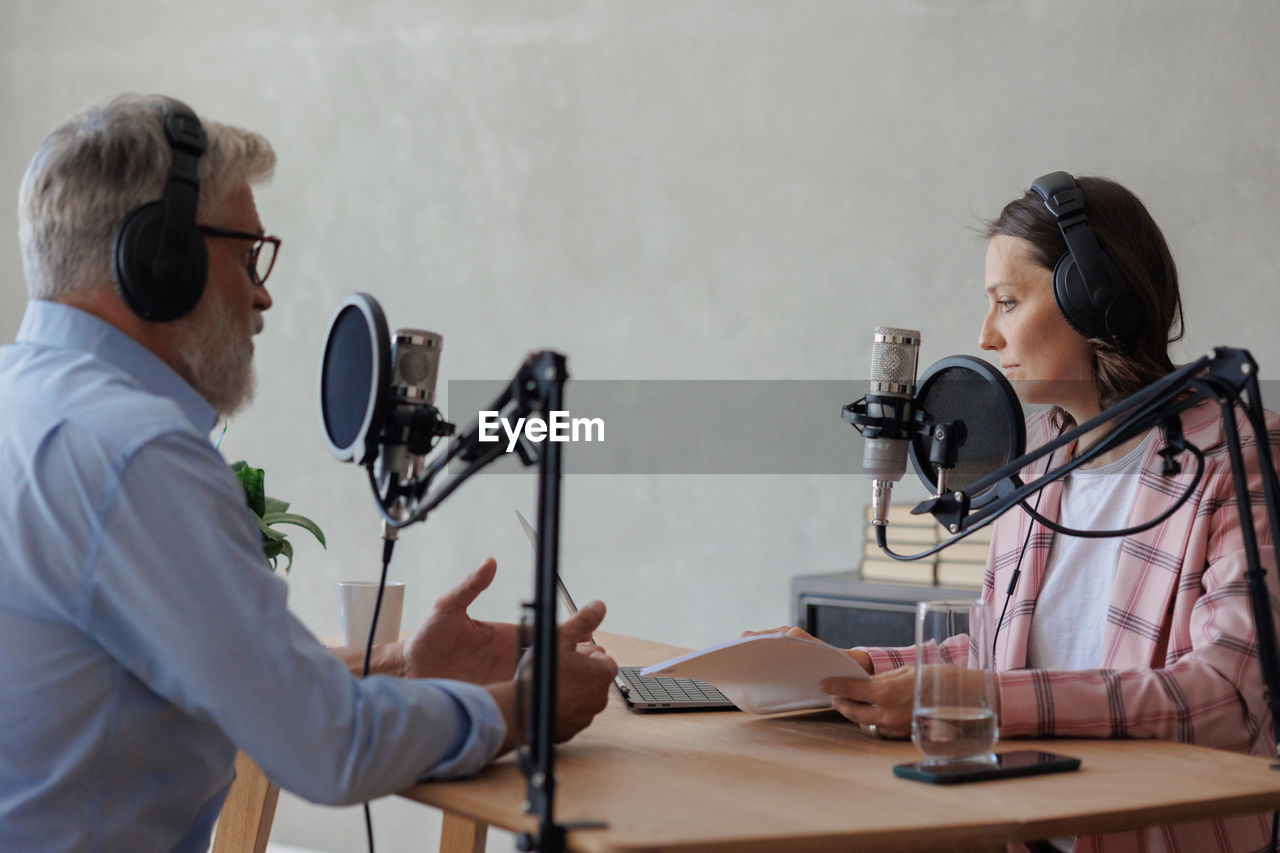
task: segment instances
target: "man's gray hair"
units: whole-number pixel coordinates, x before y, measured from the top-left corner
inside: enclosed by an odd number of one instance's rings
[[[18,212],[21,255],[30,299],[56,300],[112,281],[111,249],[116,229],[135,207],[162,199],[173,156],[163,128],[166,98],[128,94],[89,107],[66,120],[43,141],[28,166],[19,193]],[[270,177],[276,157],[267,139],[256,133],[201,118],[208,145],[198,164],[199,194],[197,218],[204,218],[244,181],[254,185]]]

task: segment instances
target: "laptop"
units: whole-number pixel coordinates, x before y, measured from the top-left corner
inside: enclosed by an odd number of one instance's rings
[[[736,710],[736,706],[716,688],[708,683],[693,679],[639,675],[639,666],[622,666],[614,683],[629,710],[637,712],[663,711]],[[562,579],[557,577],[558,591],[569,614],[577,613],[577,608]],[[525,533],[536,553],[537,547],[537,532],[517,509],[516,514]]]

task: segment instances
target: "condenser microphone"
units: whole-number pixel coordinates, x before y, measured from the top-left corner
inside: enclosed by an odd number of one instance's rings
[[[910,443],[919,349],[921,336],[919,331],[889,327],[876,327],[873,339],[869,392],[865,399],[867,417],[887,420],[890,424],[865,441],[862,464],[864,472],[873,479],[872,522],[877,525],[886,525],[892,483],[901,479],[906,470],[908,448]]]
[[[394,333],[391,354],[392,367],[388,395],[391,410],[383,434],[375,471],[379,478],[393,477],[401,484],[413,481],[433,443],[436,432],[430,422],[440,418],[434,402],[443,339],[439,334],[419,329],[399,329]]]
[[[443,419],[434,402],[442,340],[438,334],[412,329],[397,330],[393,347],[386,320],[378,301],[368,294],[354,293],[345,298],[335,312],[328,332],[321,365],[319,389],[321,416],[330,449],[337,459],[371,467],[385,506],[404,509],[424,460],[439,437],[453,435],[454,427]]]

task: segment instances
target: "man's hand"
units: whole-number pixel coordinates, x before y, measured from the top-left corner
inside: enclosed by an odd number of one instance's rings
[[[602,623],[606,610],[605,605],[599,601],[593,601],[561,624],[559,629],[556,737],[557,741],[567,740],[587,726],[596,715],[606,707],[609,687],[618,671],[618,666],[600,646],[588,644],[593,632]]]
[[[602,602],[594,601],[584,607],[559,626],[557,657],[558,670],[555,733],[557,742],[567,740],[587,726],[596,715],[607,706],[609,687],[618,670],[616,663],[600,647],[586,642],[603,620],[606,608]],[[519,716],[524,726],[528,726],[528,708],[516,713],[514,681],[488,687],[502,711],[507,724],[507,736],[500,751],[504,752],[514,747],[517,734],[516,720]],[[521,678],[527,678],[531,673],[531,666],[522,667]],[[529,700],[529,688],[525,689],[525,702]]]
[[[517,628],[514,624],[476,621],[467,614],[467,608],[491,583],[496,573],[496,562],[491,557],[454,589],[437,600],[429,617],[410,637],[403,641],[404,676],[418,678],[446,678],[484,685],[511,679],[515,670],[518,648]]]

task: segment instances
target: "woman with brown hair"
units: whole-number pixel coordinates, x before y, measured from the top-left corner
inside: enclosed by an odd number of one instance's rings
[[[1267,756],[1276,753],[1244,573],[1246,560],[1219,408],[1202,402],[1181,414],[1184,437],[1205,452],[1204,474],[1184,506],[1155,528],[1122,538],[1078,538],[1056,534],[1017,508],[995,522],[982,594],[994,624],[1000,733],[1005,737],[1160,738]],[[978,344],[994,354],[1023,402],[1053,406],[1027,419],[1028,446],[1038,447],[1173,370],[1167,346],[1181,335],[1182,316],[1175,264],[1160,230],[1138,198],[1114,181],[1052,172],[986,223],[987,250],[984,288],[988,305]],[[1177,502],[1193,481],[1194,464],[1173,477],[1161,474],[1163,436],[1154,429],[1108,451],[1042,491],[1039,515],[1070,529],[1102,531],[1133,527],[1154,518]],[[830,679],[823,684],[838,712],[885,737],[909,737],[913,678],[910,649],[850,649],[848,653],[874,676],[868,680]],[[1269,813],[1075,839],[1074,850],[1253,851],[1267,847],[1273,830]],[[1277,600],[1277,575],[1265,509],[1253,511],[1273,602]],[[1054,453],[1049,468],[1062,465],[1102,437],[1108,423]],[[1280,440],[1280,419],[1267,412],[1268,435],[1255,437],[1242,415],[1237,422],[1243,441],[1270,440],[1273,459]],[[1256,457],[1246,452],[1251,492],[1262,492]],[[1044,461],[1022,472],[1027,482],[1046,473]],[[1072,839],[1054,839],[1054,847],[1072,850]]]

